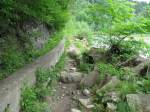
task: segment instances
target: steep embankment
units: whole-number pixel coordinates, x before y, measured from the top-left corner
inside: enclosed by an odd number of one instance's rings
[[[67,17],[68,12],[67,8],[68,4],[68,0],[63,0],[59,1],[53,0],[38,0],[40,1],[34,0],[31,1],[27,0],[28,1],[21,0],[1,0],[0,3],[1,7],[0,8],[1,17],[0,15],[0,79],[6,78],[9,74],[13,72],[17,69],[38,57],[44,54],[50,50],[50,49],[56,45],[56,41],[60,40],[58,38],[63,36],[58,36],[57,32],[61,32],[61,30],[64,26],[67,20],[68,16]],[[57,37],[57,39],[52,39],[50,38],[54,38]],[[55,32],[55,36],[53,35]]]

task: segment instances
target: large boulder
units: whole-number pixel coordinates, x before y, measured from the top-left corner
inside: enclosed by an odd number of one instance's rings
[[[146,61],[148,62],[144,62],[133,68],[132,69],[135,73],[140,75],[141,76],[146,76],[150,74],[150,61]]]
[[[129,59],[124,62],[120,63],[118,63],[118,66],[126,67],[130,66],[128,67],[133,67],[137,66],[142,63],[144,63],[150,60],[149,58],[143,55],[139,55],[135,57],[133,57]]]
[[[94,85],[98,83],[99,79],[99,72],[98,68],[95,68],[95,69],[82,79],[80,83],[80,86],[88,87],[92,87]]]
[[[99,91],[104,91],[109,90],[109,91],[113,90],[116,86],[120,84],[121,81],[117,78],[119,77],[113,76],[106,84],[101,87]]]
[[[134,112],[150,112],[150,94],[129,94],[126,96],[128,104],[133,111]]]
[[[105,56],[104,50],[103,52],[100,48],[91,48],[88,53],[90,57],[91,56],[94,60],[95,62],[100,60],[104,60]]]
[[[80,52],[78,48],[74,45],[73,44],[71,45],[70,46],[67,51],[68,55],[72,58],[77,58],[79,56]]]
[[[83,74],[79,72],[74,72],[70,73],[69,71],[69,73],[65,71],[63,71],[62,73],[61,71],[60,79],[62,82],[67,83],[71,83],[80,82],[83,76]]]

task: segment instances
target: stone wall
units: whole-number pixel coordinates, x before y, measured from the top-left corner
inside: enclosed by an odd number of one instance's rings
[[[7,78],[1,81],[0,82],[0,112],[4,112],[6,108],[9,108],[10,110],[10,112],[19,112],[20,106],[19,101],[20,103],[21,89],[24,85],[26,85],[31,86],[35,84],[36,79],[35,74],[36,69],[39,67],[45,67],[49,68],[55,65],[58,61],[61,55],[63,54],[64,50],[64,45],[65,41],[63,39],[56,47],[44,56],[41,57],[34,62],[25,66],[26,67],[22,68],[13,74],[11,75]]]
[[[23,30],[25,31],[32,42],[34,48],[38,50],[39,49],[41,49],[48,40],[50,36],[51,36],[54,31],[53,30],[48,28],[47,25],[41,22],[37,21],[27,21],[23,23]]]

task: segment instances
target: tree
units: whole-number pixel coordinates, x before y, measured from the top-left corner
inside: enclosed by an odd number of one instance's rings
[[[95,29],[98,30],[100,30],[101,34],[108,35],[110,39],[110,42],[112,42],[112,40],[117,39],[118,41],[119,42],[123,40],[131,35],[135,33],[143,33],[147,31],[145,28],[147,25],[145,24],[149,21],[144,18],[145,17],[140,17],[135,15],[134,3],[127,0],[103,0],[95,2],[91,7],[90,10],[91,17],[95,25],[96,24],[97,24]]]

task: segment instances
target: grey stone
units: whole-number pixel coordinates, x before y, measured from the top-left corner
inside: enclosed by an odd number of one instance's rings
[[[89,56],[93,57],[93,58],[95,62],[100,60],[104,60],[105,58],[105,56],[104,51],[103,51],[98,48],[91,48],[88,53],[89,55]]]
[[[117,106],[115,104],[111,103],[107,103],[107,107],[108,111],[112,112],[116,112]]]
[[[126,96],[128,104],[133,111],[134,112],[134,111],[137,112],[150,112],[150,94],[130,94],[126,95]]]
[[[79,110],[74,108],[70,110],[72,111],[70,112],[82,112]]]
[[[33,44],[33,45],[37,50],[42,48],[44,45],[48,40],[51,34],[51,32],[54,32],[52,31],[50,32],[48,28],[45,24],[38,21],[27,21],[23,23],[23,27],[24,31],[28,34],[26,35],[30,35],[28,36],[33,40],[31,40]]]
[[[120,100],[120,96],[119,92],[111,91],[113,92],[110,92],[106,93],[102,99],[102,103],[104,103],[111,102],[116,103]]]
[[[88,109],[90,109],[94,107],[94,106],[91,101],[89,97],[88,99],[79,99],[79,101],[82,105]]]
[[[120,96],[119,92],[111,91],[113,92],[110,92],[107,94],[111,99],[113,102],[118,102],[120,100]]]
[[[142,76],[146,76],[150,74],[150,61],[146,61],[148,62],[144,62],[133,68],[132,69],[134,72]]]
[[[91,87],[97,83],[98,83],[99,77],[99,70],[95,69],[95,70],[91,72],[82,79],[80,83],[80,86]]]
[[[83,92],[84,95],[86,96],[90,96],[90,91],[88,89],[84,89]]]
[[[73,68],[70,68],[71,73],[72,72],[76,72],[76,68],[75,67],[71,67]]]
[[[113,76],[104,86],[100,88],[100,91],[104,91],[109,90],[109,91],[114,89],[121,81],[115,76]]]
[[[69,73],[65,71],[64,70],[61,74],[60,78],[62,82],[67,83],[69,83],[80,82],[83,76],[83,74],[79,72],[75,72]]]
[[[67,54],[68,52],[68,54],[71,58],[75,58],[79,56],[80,52],[78,48],[77,50],[77,47],[75,45],[71,45],[68,49]]]

